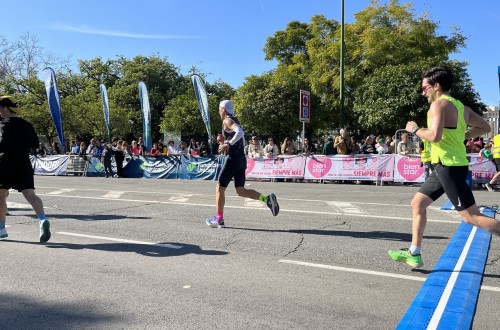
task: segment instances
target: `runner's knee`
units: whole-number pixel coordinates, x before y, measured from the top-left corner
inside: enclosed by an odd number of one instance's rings
[[[411,206],[412,210],[417,211],[417,210],[420,211],[425,210],[428,205],[424,201],[424,200],[420,198],[414,197],[411,202]]]

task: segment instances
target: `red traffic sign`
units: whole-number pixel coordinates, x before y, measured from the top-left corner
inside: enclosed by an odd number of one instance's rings
[[[311,109],[310,98],[310,91],[300,90],[300,103],[299,120],[302,122],[309,122],[310,120]]]

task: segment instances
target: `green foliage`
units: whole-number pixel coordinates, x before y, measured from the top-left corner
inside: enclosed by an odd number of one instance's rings
[[[207,135],[194,94],[190,74],[197,73],[204,77],[194,66],[187,76],[180,75],[178,68],[167,60],[156,55],[146,56],[138,55],[131,59],[119,56],[115,59],[78,60],[78,73],[67,69],[66,62],[44,52],[38,45],[37,38],[27,33],[14,43],[0,35],[0,90],[2,94],[15,94],[24,109],[22,116],[32,122],[37,132],[50,139],[56,136],[47,103],[44,85],[38,75],[49,64],[56,70],[66,140],[74,139],[107,138],[107,132],[104,122],[99,86],[102,82],[107,88],[110,110],[111,135],[129,140],[142,136],[142,116],[137,83],[143,81],[147,86],[151,109],[153,140],[159,140],[164,132],[201,137]],[[466,39],[457,28],[452,28],[448,36],[438,34],[438,25],[426,14],[416,17],[411,3],[401,4],[396,0],[381,5],[379,0],[373,0],[369,6],[355,15],[355,22],[345,25],[345,59],[344,63],[346,120],[349,128],[389,132],[404,127],[407,120],[415,120],[424,125],[428,105],[419,92],[422,71],[438,65],[451,65],[457,79],[450,93],[480,113],[485,110],[485,105],[481,103],[467,72],[466,63],[450,60],[449,56],[464,47]],[[212,134],[219,132],[221,125],[217,104],[224,99],[233,99],[238,117],[247,133],[282,139],[286,136],[295,137],[302,131],[302,124],[298,119],[300,89],[311,91],[311,123],[306,124],[307,135],[315,138],[338,127],[340,103],[340,48],[341,24],[337,21],[328,19],[322,15],[315,15],[307,23],[292,21],[282,30],[269,37],[264,46],[265,59],[278,61],[275,70],[259,75],[249,76],[237,91],[221,80],[205,85],[209,98]]]
[[[451,92],[465,103],[480,111],[486,107],[478,101],[479,97],[475,91],[465,69],[465,63],[449,61],[449,55],[456,52],[465,45],[466,39],[457,28],[452,29],[450,36],[437,35],[438,25],[429,19],[427,14],[415,17],[411,3],[401,4],[396,0],[391,0],[388,4],[380,5],[380,1],[374,1],[369,6],[355,15],[356,21],[350,24],[345,24],[345,52],[344,69],[346,118],[349,126],[354,129],[362,129],[391,131],[403,127],[408,119],[424,120],[427,106],[426,100],[416,93],[422,71],[437,65],[447,65],[452,66],[456,75],[456,86]],[[338,127],[338,113],[340,106],[340,39],[341,27],[339,23],[319,15],[311,18],[309,24],[291,22],[284,31],[279,31],[267,40],[265,48],[266,59],[278,60],[278,72],[284,70],[298,74],[310,86],[312,93],[321,103],[316,107],[322,110],[312,115],[322,115],[324,110],[333,114],[324,118],[331,129]]]
[[[255,134],[263,137],[272,136],[279,140],[283,140],[287,136],[294,138],[302,132],[302,124],[299,120],[299,110],[300,106],[299,97],[300,90],[309,90],[308,83],[301,79],[299,75],[283,70],[279,70],[258,76],[252,76],[247,78],[243,86],[239,88],[234,98],[236,109],[236,114],[242,123],[242,125],[248,134]],[[323,128],[325,113],[318,105],[319,101],[314,96],[311,100],[313,117],[311,123],[306,125],[309,132],[308,135],[313,135],[319,129]]]
[[[173,133],[178,135],[191,137],[196,136],[206,136],[207,134],[205,126],[203,122],[190,77],[185,77],[185,81],[191,84],[184,94],[179,95],[170,101],[168,105],[164,110],[164,115],[160,123],[161,131]],[[205,82],[205,89],[207,90],[210,114],[210,122],[212,135],[216,135],[221,129],[222,124],[218,110],[220,101],[227,99],[231,99],[234,93],[234,89],[224,82],[217,81],[213,84],[209,84]]]

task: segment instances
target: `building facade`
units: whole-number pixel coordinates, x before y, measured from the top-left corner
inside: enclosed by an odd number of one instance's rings
[[[483,118],[489,123],[491,128],[491,132],[484,136],[487,138],[491,138],[500,133],[500,131],[499,124],[500,126],[499,116],[500,108],[496,106],[487,106],[487,111],[483,114]]]

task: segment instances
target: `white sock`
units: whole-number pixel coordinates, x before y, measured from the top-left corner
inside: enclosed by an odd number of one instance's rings
[[[409,249],[410,253],[413,255],[417,255],[421,253],[421,248],[417,246],[411,245]]]

